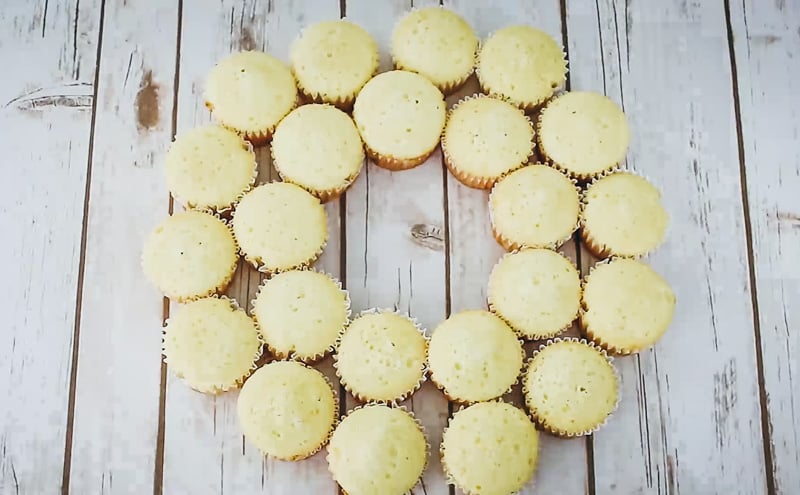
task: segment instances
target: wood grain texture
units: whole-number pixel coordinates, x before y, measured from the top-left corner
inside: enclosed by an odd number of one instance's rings
[[[627,166],[648,176],[662,190],[664,203],[672,218],[667,240],[647,261],[673,285],[678,301],[672,327],[653,350],[616,361],[622,373],[622,403],[614,421],[594,436],[595,493],[764,493],[766,489],[751,303],[732,94],[723,3],[709,2],[607,1],[568,4],[567,17],[573,89],[603,91],[623,106],[631,125],[632,137]]]
[[[800,266],[797,262],[800,257],[800,180],[800,109],[789,101],[796,101],[800,86],[800,68],[798,48],[800,44],[800,4],[796,2],[769,2],[735,1],[730,3],[730,20],[737,74],[743,156],[745,166],[755,285],[757,296],[758,320],[766,399],[767,438],[773,488],[776,494],[795,494],[800,484],[800,335],[797,330],[800,326]]]
[[[0,64],[5,69],[0,81],[0,171],[5,178],[0,182],[0,229],[2,233],[0,275],[5,288],[0,303],[3,320],[0,328],[0,493],[58,494],[61,490],[65,443],[68,437],[68,414],[77,292],[82,264],[82,235],[93,94],[100,15],[99,1],[83,0],[84,9],[78,10],[78,1],[53,0],[45,4],[38,2],[4,2],[0,9]]]

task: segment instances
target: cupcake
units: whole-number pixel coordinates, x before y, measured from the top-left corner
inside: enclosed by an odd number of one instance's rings
[[[668,215],[661,203],[661,193],[647,180],[630,172],[617,172],[598,179],[589,186],[584,195],[581,222],[582,237],[588,249],[598,257],[603,258],[612,255],[627,257],[637,257],[645,255],[660,245],[664,237],[668,221]]]
[[[575,183],[562,173],[550,167],[538,163],[533,165],[523,167],[509,174],[494,185],[489,198],[489,207],[493,233],[496,239],[505,249],[510,251],[525,247],[547,247],[556,249],[569,239],[578,227],[580,208],[580,193]]]
[[[445,162],[448,168],[459,181],[471,188],[489,189],[503,175],[522,166],[533,152],[534,146],[534,129],[531,123],[521,110],[504,101],[481,95],[463,100],[454,106],[449,114],[442,138],[442,148]]]
[[[171,372],[197,391],[214,394],[238,387],[256,366],[256,362],[261,355],[262,345],[254,322],[235,302],[223,296],[204,298],[181,305],[175,314],[168,319],[164,328],[163,349],[164,358]]]
[[[354,105],[353,116],[365,144],[366,150],[371,159],[378,165],[389,170],[402,170],[412,168],[424,162],[434,151],[438,144],[445,120],[446,107],[443,95],[428,79],[415,73],[397,70],[379,74],[367,83],[357,97]]]
[[[295,359],[306,362],[312,362],[321,358],[333,348],[340,333],[347,324],[350,313],[350,301],[347,292],[342,289],[340,283],[324,273],[308,270],[293,270],[280,273],[264,281],[253,302],[252,314],[257,323],[261,336],[271,352],[278,359]]]
[[[491,273],[488,286],[488,302],[490,310],[507,322],[518,334],[527,339],[540,339],[555,336],[570,326],[579,313],[581,288],[578,271],[570,260],[557,252],[546,249],[524,249],[520,251],[507,254],[496,264]]]
[[[554,91],[566,81],[567,65],[563,51],[556,41],[544,32],[527,26],[515,25],[497,31],[484,41],[479,52],[477,62],[477,74],[482,90],[486,93],[507,99],[526,111],[534,110],[553,95]]]
[[[394,28],[391,43],[392,58],[396,68],[417,73],[427,78],[445,94],[450,94],[464,84],[473,70],[478,44],[478,38],[467,22],[454,12],[440,7],[429,7],[413,10],[401,19]]]
[[[319,371],[296,362],[286,361],[275,361],[257,370],[245,383],[238,397],[237,410],[240,424],[246,439],[253,444],[265,455],[278,459],[292,461],[307,458],[321,449],[328,440],[333,430],[338,409],[338,402],[331,385]]]
[[[179,135],[169,149],[165,162],[165,172],[169,191],[176,199],[190,208],[219,211],[229,210],[254,184],[257,173],[256,159],[251,145],[234,132],[219,126],[210,125],[192,129]]]
[[[145,243],[142,256],[142,267],[147,278],[168,297],[179,302],[183,302],[207,296],[224,290],[232,279],[238,260],[237,245],[228,225],[217,217],[208,213],[196,211],[178,212],[167,218],[150,233]]]
[[[518,492],[533,477],[538,457],[539,435],[534,425],[522,410],[504,402],[497,401],[474,404],[455,413],[444,432],[440,448],[443,468],[450,484],[454,485],[466,495],[508,495]]]
[[[556,167],[581,180],[586,180],[612,169],[624,160],[630,139],[630,134],[626,117],[622,111],[612,100],[601,94],[589,92],[568,92],[554,99],[541,111],[537,125],[537,137],[540,151],[544,157]]]
[[[588,337],[609,351],[619,354],[633,353],[650,347],[658,341],[667,329],[672,319],[675,306],[675,295],[667,282],[653,269],[641,262],[629,259],[617,258],[596,265],[585,279],[582,299],[581,326]]]
[[[325,210],[319,200],[298,186],[288,183],[273,182],[256,187],[244,196],[234,212],[232,223],[234,233],[245,259],[261,272],[273,273],[307,266],[314,262],[322,251],[327,241],[327,218]]]
[[[461,402],[473,402],[490,400],[498,397],[507,392],[516,381],[522,367],[524,356],[522,345],[513,330],[498,317],[491,313],[481,310],[469,310],[453,314],[436,328],[431,337],[429,348],[429,366],[432,380],[445,394],[451,400]]]
[[[329,201],[339,196],[355,179],[361,170],[365,157],[362,143],[357,129],[352,119],[342,111],[330,105],[312,104],[299,107],[291,112],[277,127],[274,134],[271,149],[274,166],[284,181],[298,185],[324,201]]]
[[[523,390],[526,404],[534,420],[547,431],[558,436],[569,437],[586,435],[595,431],[604,424],[617,406],[619,391],[619,378],[610,358],[606,356],[605,352],[584,340],[572,339],[556,339],[540,347],[530,360],[523,376]]]
[[[233,54],[222,60],[212,69],[207,78],[205,93],[206,106],[210,109],[215,119],[224,126],[237,132],[255,144],[264,144],[269,140],[278,122],[294,108],[297,102],[297,90],[294,78],[288,67],[279,60],[265,53],[256,51],[247,51]]]
[[[373,38],[363,29],[357,25],[346,20],[335,20],[315,23],[304,29],[291,45],[289,56],[292,70],[296,78],[301,93],[308,99],[318,103],[329,103],[347,111],[351,108],[356,96],[363,86],[378,71],[378,47]]]
[[[330,440],[327,458],[329,469],[334,479],[347,495],[402,495],[412,489],[421,477],[427,462],[428,446],[422,427],[405,409],[377,404],[370,404],[351,411],[336,428]]]
[[[426,372],[426,359],[428,343],[422,331],[414,321],[405,316],[392,312],[381,310],[370,310],[363,313],[353,320],[340,337],[334,364],[342,384],[359,401],[402,401],[420,387]]]

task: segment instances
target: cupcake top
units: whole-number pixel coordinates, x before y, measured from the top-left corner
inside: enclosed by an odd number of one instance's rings
[[[150,233],[145,243],[142,256],[142,264],[145,276],[169,298],[179,301],[185,301],[209,295],[226,287],[234,274],[238,260],[237,246],[229,227],[217,217],[207,213],[196,211],[178,212],[167,218]]]
[[[591,433],[601,426],[616,408],[619,386],[617,373],[609,358],[598,348],[577,339],[557,340],[539,348],[531,359],[523,376],[523,387],[526,404],[535,420],[549,432],[562,436],[578,436]]]
[[[494,314],[481,310],[469,310],[453,314],[436,328],[430,339],[429,355],[431,378],[445,393],[452,400],[463,402],[472,402],[490,400],[498,397],[507,392],[516,381],[523,363],[524,352],[521,343],[512,329]]]
[[[353,116],[366,146],[379,155],[400,159],[412,159],[429,154],[438,144],[445,120],[445,104],[443,95],[428,79],[415,73],[397,70],[379,74],[367,83],[357,97],[353,111]]]
[[[588,187],[584,196],[584,207],[582,219],[582,226],[585,239],[589,248],[600,256],[614,255],[635,257],[644,255],[656,248],[663,240],[668,222],[668,215],[661,203],[661,193],[643,177],[627,172],[618,172],[599,179]]]
[[[427,463],[428,445],[421,427],[405,409],[376,404],[371,404],[354,410],[347,415],[336,428],[330,440],[327,459],[332,476],[348,495],[367,495],[372,494],[401,495],[413,488],[422,474]]]
[[[362,167],[365,157],[362,143],[357,129],[352,119],[342,111],[330,105],[312,104],[299,107],[291,112],[277,127],[274,134],[271,149],[275,168],[284,180],[298,185],[324,200],[335,196],[354,181]]]
[[[265,281],[259,290],[253,302],[253,316],[257,323],[263,339],[273,354],[279,359],[294,358],[302,361],[311,362],[325,355],[334,345],[339,334],[346,326],[350,312],[350,303],[348,295],[341,287],[340,283],[325,274],[309,270],[292,270],[277,274]]]
[[[264,454],[281,460],[298,460],[308,457],[319,450],[327,441],[333,429],[338,410],[338,403],[331,385],[319,371],[296,362],[286,361],[275,361],[257,370],[245,383],[238,397],[237,410],[240,424],[246,438]]]
[[[395,27],[391,42],[391,50],[394,63],[397,68],[418,73],[429,79],[443,92],[448,93],[455,89],[466,80],[473,70],[478,42],[478,38],[467,22],[454,12],[440,7],[429,7],[413,10],[401,19]]]
[[[254,321],[232,301],[224,297],[209,297],[186,303],[167,321],[164,330],[163,352],[170,371],[198,392],[217,393],[239,386],[255,367],[256,360],[260,357],[262,346]]]
[[[474,404],[455,413],[444,432],[441,447],[443,469],[450,481],[466,494],[505,495],[518,492],[533,476],[538,458],[539,435],[534,425],[523,411],[510,404],[498,401]]]
[[[360,400],[388,401],[401,400],[418,389],[424,378],[427,349],[427,341],[422,332],[409,317],[386,311],[365,312],[354,319],[343,333],[335,356],[337,372],[344,387]]]
[[[547,159],[552,161],[556,166],[581,179],[589,178],[614,167],[624,160],[630,139],[630,134],[626,117],[618,105],[602,94],[576,91],[564,94],[552,100],[541,112],[538,123],[538,137],[540,150]]]
[[[173,196],[191,208],[208,209],[219,211],[229,209],[247,191],[252,187],[257,173],[255,156],[251,145],[234,132],[216,125],[209,125],[192,129],[179,135],[169,149],[165,161],[165,171],[168,187]]]
[[[357,93],[378,69],[378,50],[376,42],[364,29],[353,23],[345,20],[333,20],[315,23],[304,29],[294,41],[290,49],[290,63],[301,91],[315,101],[329,103],[345,108],[351,105]]]
[[[259,141],[268,139],[277,124],[295,106],[297,99],[297,90],[294,78],[286,65],[276,58],[263,52],[253,51],[246,51],[233,54],[222,60],[210,71],[206,81],[205,100],[215,119],[223,125],[240,133],[249,139]]]
[[[533,152],[534,144],[534,130],[531,123],[521,110],[504,101],[482,95],[460,101],[450,112],[442,139],[442,148],[449,167],[462,182],[475,187],[490,187],[502,175],[521,166]]]
[[[540,339],[554,336],[567,328],[577,316],[580,304],[581,291],[579,274],[572,262],[557,252],[546,249],[524,249],[518,252],[507,254],[496,264],[491,273],[488,288],[488,300],[491,310],[503,319],[522,336],[529,339]]]
[[[498,30],[482,43],[477,62],[477,73],[482,89],[489,94],[496,94],[508,99],[518,106],[531,110],[549,98],[566,79],[567,66],[563,51],[556,41],[544,32],[527,26],[515,25]]]
[[[672,319],[675,306],[675,296],[669,285],[658,273],[643,263],[630,259],[618,258],[595,266],[585,280],[582,302],[583,310],[581,317],[582,325],[591,339],[612,351],[625,354],[638,351],[650,347],[664,334]]]
[[[495,237],[508,251],[523,247],[547,247],[556,248],[568,239],[577,228],[580,211],[580,195],[575,184],[564,174],[550,167],[538,163],[533,165],[523,167],[509,174],[494,185],[489,200],[490,214]]]
[[[282,271],[308,265],[318,257],[327,241],[327,219],[325,211],[319,200],[298,186],[288,183],[273,182],[256,187],[244,196],[235,210],[232,223],[234,234],[246,259],[261,271],[272,272]]]

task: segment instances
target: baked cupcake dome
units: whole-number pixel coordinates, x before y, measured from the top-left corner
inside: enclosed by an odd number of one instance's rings
[[[582,300],[581,326],[588,337],[609,351],[619,354],[627,354],[640,351],[653,345],[658,341],[667,329],[673,317],[675,305],[675,295],[668,283],[653,269],[641,262],[629,259],[617,258],[596,265],[585,279]]]
[[[218,211],[230,209],[254,184],[257,173],[256,159],[251,145],[234,132],[217,125],[208,125],[191,129],[178,135],[168,151],[165,161],[165,174],[170,193],[178,200],[190,208],[207,209]]]
[[[508,391],[518,378],[523,363],[524,353],[521,343],[512,329],[496,315],[482,310],[469,310],[453,314],[436,328],[431,336],[429,348],[429,366],[432,380],[445,394],[451,400],[462,402],[473,402],[490,400],[499,397]]]
[[[566,78],[567,65],[563,51],[556,41],[544,32],[528,26],[516,25],[498,30],[483,42],[478,55],[477,64],[477,74],[482,90],[488,94],[497,95],[509,100],[524,110],[533,110],[552,96],[555,90],[563,84]]]
[[[587,188],[583,198],[583,211],[581,219],[582,236],[586,246],[592,253],[601,258],[613,255],[629,257],[643,256],[660,245],[664,238],[668,221],[668,214],[662,205],[660,191],[644,178],[629,172],[617,172],[598,179]]]
[[[219,218],[211,214],[197,211],[178,212],[167,218],[150,233],[145,243],[142,255],[142,267],[148,279],[169,298],[181,302],[207,296],[224,290],[232,279],[238,260],[237,245],[229,226]]]
[[[503,402],[492,402],[478,403],[454,413],[444,433],[440,449],[444,471],[450,483],[455,485],[467,495],[507,495],[518,492],[533,476],[538,458],[539,435],[534,425],[522,410]]]
[[[444,96],[428,79],[413,72],[396,70],[379,74],[367,83],[356,98],[353,111],[353,116],[366,147],[367,152],[377,165],[392,170],[402,170],[412,168],[424,162],[433,152],[438,144],[445,121],[446,110]]]
[[[163,354],[170,371],[195,390],[207,393],[217,393],[238,387],[256,366],[256,362],[261,354],[262,345],[254,322],[235,302],[224,297],[209,297],[187,303],[179,307],[178,311],[167,321],[164,330]]]
[[[605,352],[584,340],[572,339],[556,339],[541,347],[529,361],[523,376],[523,388],[526,404],[534,420],[547,431],[556,435],[568,437],[590,434],[602,426],[616,408],[619,395],[619,380],[617,372]]]
[[[328,201],[339,196],[357,177],[363,165],[365,156],[361,139],[353,120],[342,111],[330,105],[311,104],[296,108],[280,122],[274,133],[271,149],[274,165],[283,180],[298,185],[324,201]]]
[[[399,20],[394,29],[391,42],[392,59],[397,69],[415,72],[428,78],[445,94],[450,94],[464,83],[472,72],[475,64],[476,51],[478,47],[478,38],[467,22],[455,12],[439,7],[427,7],[413,10]]]
[[[616,103],[599,93],[574,91],[561,95],[549,102],[545,108],[541,111],[537,125],[537,137],[540,151],[545,158],[558,168],[581,180],[592,178],[605,171],[611,170],[624,160],[630,139],[630,133],[625,115]]]
[[[307,266],[314,262],[322,251],[327,241],[327,218],[325,210],[318,199],[298,186],[288,183],[273,182],[256,187],[245,195],[239,203],[233,215],[232,225],[234,234],[246,260],[261,271],[272,273]]]
[[[343,386],[360,401],[401,401],[418,389],[425,377],[427,351],[428,343],[422,331],[414,321],[405,316],[386,310],[371,310],[362,313],[352,321],[342,334],[334,357],[337,373]]]
[[[246,439],[257,447],[265,455],[279,459],[292,461],[307,458],[322,448],[328,440],[334,426],[338,409],[338,402],[331,385],[319,371],[293,361],[275,361],[257,370],[245,383],[238,397],[237,410],[239,421]]]
[[[524,247],[547,247],[556,249],[572,236],[578,226],[581,204],[581,197],[576,184],[565,175],[554,168],[539,163],[523,167],[507,175],[495,184],[490,195],[489,204],[492,227],[495,238],[506,250],[515,250]]]
[[[282,118],[290,112],[297,102],[297,90],[294,79],[288,67],[276,58],[266,53],[255,51],[246,51],[233,54],[222,60],[210,71],[206,81],[205,98],[207,106],[216,120],[226,127],[236,131],[252,142],[262,144],[269,140],[275,127]]]
[[[427,463],[428,445],[421,425],[405,409],[377,404],[370,404],[351,411],[336,428],[330,440],[327,457],[329,469],[334,479],[348,495],[369,495],[373,494],[400,495],[413,488],[421,476]]]
[[[280,359],[292,358],[305,362],[312,362],[321,358],[333,348],[340,333],[346,327],[350,313],[350,300],[347,292],[342,289],[340,283],[326,274],[310,270],[290,270],[276,275],[264,281],[253,302],[252,314],[258,325],[260,334],[273,355]]]
[[[463,100],[453,107],[449,114],[442,138],[442,148],[446,165],[456,178],[465,185],[476,188],[488,189],[503,175],[523,165],[534,151],[534,127],[523,112],[509,103],[495,98],[480,95]]]
[[[491,311],[499,316],[522,336],[527,339],[538,339],[551,337],[563,332],[578,316],[581,290],[579,273],[571,261],[557,252],[546,249],[524,249],[517,252],[508,253],[496,264],[491,273],[488,286],[488,303]]]

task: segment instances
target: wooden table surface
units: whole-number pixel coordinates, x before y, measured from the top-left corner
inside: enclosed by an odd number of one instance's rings
[[[371,32],[383,46],[382,68],[390,66],[385,52],[393,23],[411,7],[411,0],[175,0],[4,0],[0,6],[0,172],[0,283],[0,494],[335,494],[322,453],[304,462],[288,463],[263,458],[241,435],[235,412],[236,391],[215,397],[197,394],[172,377],[161,359],[161,325],[172,309],[142,275],[139,258],[144,235],[172,210],[161,165],[173,134],[210,120],[202,101],[203,78],[217,60],[238,49],[264,49],[286,60],[290,41],[307,23],[346,16]],[[584,0],[490,1],[445,0],[444,5],[460,12],[482,36],[511,23],[526,23],[545,30],[565,46],[570,61],[567,88],[603,92],[623,106],[633,130],[627,166],[646,175],[661,188],[672,220],[665,244],[646,260],[674,286],[678,303],[672,328],[653,350],[616,360],[622,376],[620,408],[603,429],[589,438],[562,440],[543,435],[539,468],[525,494],[800,494],[800,171],[800,0]],[[502,251],[491,236],[485,192],[464,188],[445,171],[438,151],[422,167],[393,174],[370,164],[342,200],[327,205],[331,241],[317,266],[343,279],[357,310],[377,306],[409,311],[430,330],[451,311],[484,307],[487,275]],[[452,407],[429,383],[407,403],[423,421],[435,450]],[[253,297],[262,278],[242,264],[228,294],[245,304]],[[449,494],[436,454],[414,494]],[[586,272],[595,261],[575,239],[562,249]],[[266,148],[260,150],[261,182],[274,178]],[[333,377],[330,358],[317,367]],[[474,81],[450,102],[476,89]],[[354,404],[349,396],[341,404],[342,413]]]

